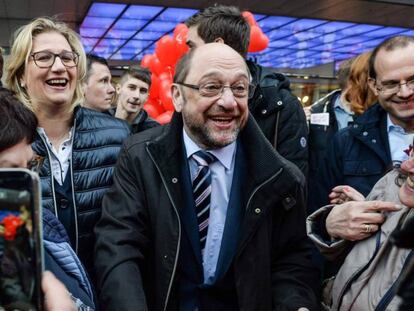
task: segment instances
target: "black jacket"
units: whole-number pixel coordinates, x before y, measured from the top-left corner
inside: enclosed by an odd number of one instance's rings
[[[333,136],[338,130],[338,124],[336,118],[334,107],[335,102],[337,97],[341,95],[341,90],[335,90],[311,106],[311,110],[310,110],[312,114],[319,113],[329,113],[329,125],[327,126],[315,124],[309,124],[309,171],[310,177],[315,175],[318,171],[318,167],[329,142],[332,140]]]
[[[318,177],[319,165],[323,164],[322,160],[328,145],[332,141],[333,137],[338,131],[338,124],[336,118],[334,107],[335,101],[342,92],[339,90],[335,90],[311,106],[311,114],[320,113],[329,113],[329,125],[327,126],[309,123],[309,171],[308,186],[312,188]],[[309,202],[314,202],[319,198],[313,198],[319,194],[311,188],[310,189],[308,198]],[[310,214],[321,206],[313,208],[313,207],[308,210],[309,215]]]
[[[348,185],[354,188],[360,192],[365,196],[369,193],[375,184],[392,166],[387,130],[387,113],[377,102],[367,110],[360,116],[354,120],[354,124],[338,132],[330,143],[318,171],[317,182],[310,185],[310,190],[317,194],[311,203],[311,208],[315,210],[328,203],[328,195],[333,187],[340,185]]]
[[[308,176],[308,147],[307,143],[308,131],[305,114],[299,100],[291,93],[289,80],[284,75],[273,72],[250,61],[246,61],[252,76],[252,82],[257,86],[254,95],[249,101],[249,108],[260,128],[270,142],[281,155],[299,167],[299,168],[306,177]]]
[[[182,152],[182,116],[176,112],[170,124],[137,134],[129,138],[120,154],[114,174],[114,184],[104,197],[102,216],[95,229],[97,238],[95,263],[98,274],[101,304],[105,310],[175,310],[171,302],[176,301],[177,279],[177,264],[183,231],[179,211],[183,204],[183,196],[180,178],[181,166],[186,165]],[[242,202],[245,207],[245,214],[242,224],[238,249],[232,265],[240,310],[296,310],[303,305],[315,311],[317,303],[312,288],[318,282],[310,261],[310,246],[305,231],[305,184],[303,176],[297,168],[277,154],[261,133],[254,119],[250,116],[246,128],[240,132],[241,145],[245,147],[248,180],[244,180],[244,186]]]
[[[130,125],[131,126],[131,130],[133,134],[143,131],[147,129],[159,126],[161,125],[156,121],[152,119],[144,109],[141,109],[137,116],[136,117]],[[108,110],[108,112],[111,116],[115,117],[116,109],[112,108]]]
[[[73,146],[69,172],[72,182],[72,193],[74,200],[74,207],[76,235],[76,243],[73,247],[88,270],[91,268],[94,242],[93,228],[100,216],[102,198],[107,189],[112,185],[112,173],[123,141],[129,134],[129,128],[126,122],[114,118],[108,115],[85,108],[77,107],[74,114],[74,131],[72,135]],[[42,189],[42,201],[43,207],[49,209],[57,216],[56,194],[54,192],[54,183],[50,165],[50,155],[43,139],[37,134],[36,139],[32,146],[35,153],[45,158],[39,172]]]

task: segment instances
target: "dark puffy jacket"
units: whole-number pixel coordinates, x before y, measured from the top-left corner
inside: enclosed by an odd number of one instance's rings
[[[141,109],[141,110],[133,121],[131,125],[130,123],[132,133],[134,134],[145,130],[151,128],[155,127],[160,126],[160,124],[149,116],[147,112],[143,109]],[[108,110],[108,112],[111,116],[115,117],[116,109],[112,108]]]
[[[130,133],[128,125],[124,122],[108,115],[85,108],[77,107],[74,113],[74,131],[72,136],[73,148],[69,171],[72,181],[72,190],[74,201],[74,207],[76,234],[76,241],[73,247],[88,270],[92,267],[94,240],[93,228],[100,216],[102,198],[107,189],[112,185],[113,168],[123,141]],[[32,146],[35,153],[45,158],[39,172],[42,189],[42,201],[43,207],[52,211],[57,216],[56,196],[54,192],[54,184],[50,164],[50,156],[44,141],[38,134]]]
[[[291,93],[289,80],[284,75],[273,72],[250,61],[246,61],[252,76],[252,82],[257,86],[254,95],[249,101],[249,109],[266,137],[278,152],[282,156],[296,165],[307,178],[308,175],[308,148],[307,143],[308,131],[305,114],[301,105],[296,96]]]
[[[377,102],[354,121],[353,125],[338,132],[333,138],[333,140],[329,145],[318,171],[317,182],[310,185],[310,191],[316,192],[313,202],[310,202],[312,210],[328,204],[328,195],[333,187],[340,185],[348,185],[354,188],[360,192],[365,196],[370,192],[374,185],[388,170],[392,168],[392,163],[389,148],[387,129],[387,114]]]
[[[72,296],[79,310],[91,310],[95,309],[93,289],[82,265],[78,258],[70,246],[69,239],[63,226],[50,210],[44,209],[42,216],[45,269],[51,271],[65,286]]]

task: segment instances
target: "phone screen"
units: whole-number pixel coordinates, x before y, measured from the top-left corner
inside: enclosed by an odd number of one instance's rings
[[[7,310],[42,310],[41,277],[43,269],[43,256],[39,181],[37,175],[25,169],[0,169],[0,306]]]

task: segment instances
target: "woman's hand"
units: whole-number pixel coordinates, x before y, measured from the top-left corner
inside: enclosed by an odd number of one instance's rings
[[[342,185],[334,187],[329,195],[330,203],[333,204],[341,204],[345,202],[352,201],[365,201],[365,197],[359,192],[353,188],[349,186],[345,185]]]

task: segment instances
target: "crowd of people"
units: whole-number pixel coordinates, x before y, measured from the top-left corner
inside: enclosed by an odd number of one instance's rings
[[[386,39],[371,51],[343,63],[338,73],[339,88],[306,109],[291,92],[287,78],[246,58],[251,28],[237,7],[217,5],[202,10],[187,20],[189,52],[177,62],[171,92],[175,111],[169,124],[161,126],[142,108],[149,96],[152,74],[138,65],[125,70],[114,86],[107,60],[95,55],[86,55],[78,35],[64,23],[48,17],[36,19],[16,31],[4,70],[4,84],[0,91],[0,167],[34,168],[41,181],[45,267],[42,283],[46,310],[295,310],[409,310],[414,304],[414,278],[412,252],[414,245],[411,241],[414,201],[414,36],[397,36]],[[0,292],[0,307],[13,308],[4,301]]]

